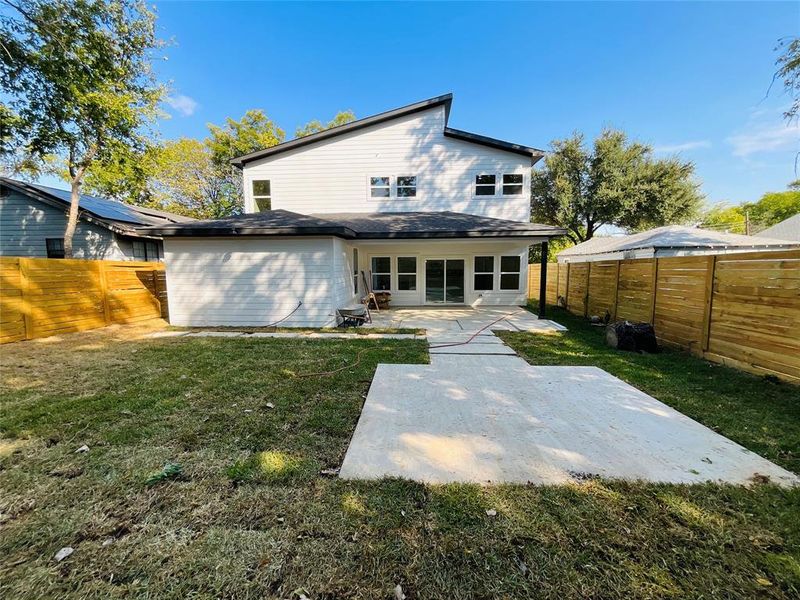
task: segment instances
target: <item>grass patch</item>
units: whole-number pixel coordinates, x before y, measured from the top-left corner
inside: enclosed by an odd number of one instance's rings
[[[616,351],[605,345],[605,328],[590,326],[586,320],[557,307],[550,307],[548,317],[568,327],[568,332],[545,335],[505,332],[497,332],[500,337],[530,363],[536,365],[587,365],[599,367],[753,451],[800,475],[800,386],[750,374],[696,358],[688,353],[666,349],[661,353],[652,355]]]
[[[56,343],[27,342],[2,347],[0,403],[0,594],[4,598],[156,597],[161,598],[296,598],[299,588],[310,598],[391,598],[398,583],[409,598],[509,598],[796,597],[800,588],[800,492],[771,486],[663,485],[593,480],[567,486],[428,486],[402,480],[351,482],[319,476],[319,470],[339,466],[378,362],[427,362],[424,341],[213,338],[130,339],[97,331],[66,337]],[[296,377],[354,364],[359,354],[362,361],[329,377]],[[76,551],[61,563],[52,558],[65,545]],[[169,464],[181,465],[179,478],[166,473]],[[147,485],[148,477],[160,475],[158,485]],[[89,452],[74,452],[85,443]]]
[[[324,327],[320,328],[284,327],[252,327],[230,326],[196,327],[182,327],[172,326],[169,330],[198,332],[207,331],[219,331],[251,333],[343,333],[360,335],[379,334],[401,334],[424,335],[426,330],[422,328],[359,327]]]

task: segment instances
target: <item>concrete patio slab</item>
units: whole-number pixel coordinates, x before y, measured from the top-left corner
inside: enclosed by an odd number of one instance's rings
[[[680,483],[702,482],[709,480],[744,484],[758,474],[785,485],[796,485],[799,478],[596,367],[532,366],[517,356],[450,356],[442,354],[432,356],[430,365],[379,365],[340,473],[343,478],[376,478],[394,476],[432,483],[462,482],[531,482],[541,484],[561,483],[590,475]]]

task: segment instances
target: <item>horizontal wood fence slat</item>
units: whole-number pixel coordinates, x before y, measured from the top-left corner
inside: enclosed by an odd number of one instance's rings
[[[800,384],[800,250],[787,251],[742,253],[669,258],[548,264],[547,302],[561,304],[574,314],[585,316],[597,315],[601,317],[608,311],[613,318],[653,323],[660,342],[666,345],[687,350],[706,359],[758,374],[772,375]],[[529,272],[529,297],[538,297],[540,266],[531,264]]]
[[[166,285],[164,264],[148,262],[103,261],[0,257],[0,344],[96,328],[116,323],[129,323],[158,318],[167,318]]]

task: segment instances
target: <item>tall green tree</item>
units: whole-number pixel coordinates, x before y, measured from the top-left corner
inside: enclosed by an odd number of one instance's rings
[[[751,233],[759,231],[776,224],[800,212],[800,190],[795,182],[791,182],[786,191],[765,193],[758,201],[745,203],[734,206],[722,203],[713,206],[704,213],[702,218],[701,227],[743,234],[747,233],[748,225]]]
[[[284,132],[260,110],[250,110],[239,120],[228,118],[222,126],[208,124],[209,136],[203,140],[184,138],[165,142],[152,147],[135,161],[129,161],[125,155],[95,171],[86,181],[87,188],[99,195],[157,208],[200,219],[219,218],[243,212],[243,198],[241,172],[230,164],[230,159],[280,143],[285,137]]]
[[[60,160],[71,190],[71,200],[64,237],[65,256],[71,257],[73,237],[77,223],[81,185],[94,166],[109,161],[114,157],[141,152],[147,144],[146,126],[156,118],[158,104],[165,91],[153,75],[151,64],[153,53],[163,45],[155,33],[155,16],[142,0],[2,0],[9,10],[0,18],[0,81],[7,103],[2,110],[3,115],[12,114],[14,118],[6,119],[4,137],[12,140],[3,147],[4,160],[14,164],[14,168],[35,175],[52,167],[54,155]]]
[[[640,230],[662,225],[688,221],[697,214],[701,201],[697,183],[693,179],[693,165],[675,158],[655,159],[650,146],[629,141],[623,132],[605,129],[591,147],[587,147],[583,134],[576,133],[569,138],[552,142],[550,153],[545,157],[543,167],[532,171],[532,221],[566,227],[570,241],[577,243],[591,239],[602,225],[612,225],[631,230]]]
[[[356,120],[356,116],[352,110],[348,110],[338,112],[331,121],[325,124],[316,119],[308,122],[305,126],[296,128],[295,137],[300,138],[315,133],[352,122]]]

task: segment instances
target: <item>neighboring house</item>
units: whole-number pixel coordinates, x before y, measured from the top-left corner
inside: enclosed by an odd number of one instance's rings
[[[800,212],[754,235],[758,237],[762,237],[796,242],[800,242]]]
[[[146,232],[164,237],[171,322],[177,325],[271,325],[319,326],[334,323],[337,309],[354,305],[365,293],[361,272],[369,274],[372,289],[391,291],[393,306],[432,305],[513,305],[527,302],[528,247],[564,234],[564,229],[530,223],[530,170],[543,155],[541,150],[448,128],[452,95],[444,95],[353,122],[237,158],[232,163],[242,169],[245,188],[245,215],[226,219],[149,227]]]
[[[681,226],[665,226],[630,235],[601,237],[596,237],[560,252],[557,258],[559,263],[569,263],[651,258],[720,254],[761,251],[784,250],[800,247],[800,242],[794,242],[727,233]]]
[[[79,218],[73,241],[73,258],[85,259],[157,261],[163,258],[162,242],[157,236],[140,232],[136,229],[143,226],[188,222],[194,219],[174,214],[81,194]],[[63,241],[70,201],[70,192],[58,189],[0,177],[0,256],[65,258]]]

